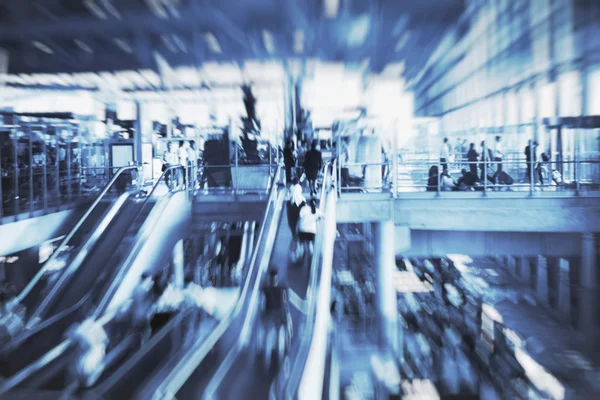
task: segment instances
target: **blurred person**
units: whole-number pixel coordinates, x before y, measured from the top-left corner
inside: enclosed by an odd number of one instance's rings
[[[287,205],[287,211],[288,223],[293,236],[296,237],[297,233],[297,226],[300,215],[300,209],[306,205],[306,200],[303,194],[302,187],[296,178],[292,178],[292,185],[290,188],[290,200]]]
[[[438,179],[439,171],[438,166],[432,166],[429,170],[428,176],[427,187],[427,191],[437,191],[438,185]]]
[[[188,151],[189,143],[186,141],[179,141],[179,149],[178,153],[180,166],[182,166],[183,180],[184,187],[188,188],[187,187],[188,183],[188,162],[189,158]]]
[[[493,160],[496,166],[496,170],[494,174],[494,181],[497,182],[500,176],[503,171],[502,169],[503,151],[501,141],[501,136],[496,136],[495,139],[494,146],[492,154],[493,156]]]
[[[294,154],[293,140],[288,140],[284,149],[283,154],[286,176],[286,183],[291,184],[293,179],[292,175],[295,171],[296,163],[296,158]]]
[[[526,174],[526,181],[531,181],[532,175],[532,167],[537,160],[537,150],[538,142],[531,140],[528,140],[528,144],[525,148],[524,152],[526,160],[527,167]],[[534,179],[535,181],[535,176]]]
[[[478,182],[478,178],[476,172],[474,173],[463,168],[461,172],[462,175],[458,180],[457,184],[459,188],[459,190],[469,190]]]
[[[442,168],[447,167],[449,161],[450,163],[451,161],[451,147],[449,143],[449,139],[447,138],[448,137],[444,138],[443,143],[440,149],[440,161]]]
[[[312,256],[315,237],[317,232],[317,221],[324,216],[322,214],[317,208],[316,200],[314,198],[309,200],[308,204],[300,209],[300,216],[298,226],[298,236],[300,241],[308,250],[310,255]]]
[[[167,147],[162,156],[162,160],[163,164],[161,169],[163,173],[170,167],[178,164],[178,155],[174,151],[172,142],[167,142]],[[165,182],[168,187],[171,180],[171,171],[167,171],[165,174]]]
[[[277,352],[279,364],[280,366],[288,350],[293,334],[292,318],[289,309],[289,304],[287,287],[280,283],[277,269],[271,269],[266,283],[262,288],[261,303],[262,316],[261,317],[261,322],[258,326],[259,345],[264,349],[264,354],[265,366],[270,369],[273,351]],[[260,343],[262,338],[264,342]]]
[[[481,172],[480,177],[480,181],[485,181],[483,180],[487,178],[485,174],[489,174],[489,163],[491,159],[491,150],[486,146],[485,141],[481,141],[481,150],[480,161],[481,161],[479,165]]]
[[[477,176],[477,163],[479,156],[479,155],[475,149],[475,145],[474,143],[470,143],[469,152],[468,150],[467,157],[467,161],[468,159],[470,173],[475,176]]]
[[[317,193],[316,183],[318,174],[322,167],[322,156],[321,152],[317,148],[317,141],[313,141],[311,145],[311,149],[306,154],[303,166],[304,166],[305,173],[309,183],[310,195],[316,197]]]
[[[550,158],[545,152],[541,154],[541,160],[538,164],[536,168],[537,174],[538,174],[538,178],[542,186],[543,185],[550,182],[549,181],[549,172],[548,163],[550,159]]]
[[[450,175],[447,165],[443,170],[442,174],[440,178],[440,186],[442,191],[451,191],[455,189],[456,187],[456,183],[455,179]]]

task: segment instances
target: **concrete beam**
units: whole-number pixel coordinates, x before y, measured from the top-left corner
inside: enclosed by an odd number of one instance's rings
[[[558,198],[478,198],[459,198],[399,199],[395,200],[395,223],[407,225],[412,229],[429,230],[445,230],[511,232],[595,232],[600,224],[600,201],[596,198],[576,198],[572,197]],[[371,202],[365,201],[363,207],[371,209]]]

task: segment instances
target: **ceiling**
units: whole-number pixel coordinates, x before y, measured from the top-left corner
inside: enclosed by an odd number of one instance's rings
[[[359,64],[368,59],[370,71],[381,71],[388,63],[404,62],[404,75],[408,80],[415,76],[424,65],[447,28],[457,20],[465,5],[465,0],[151,0],[3,0],[0,4],[0,46],[8,55],[8,73],[15,74],[91,72],[148,69],[157,71],[162,59],[172,67],[186,65],[199,66],[208,61],[237,62],[253,59],[316,59]]]

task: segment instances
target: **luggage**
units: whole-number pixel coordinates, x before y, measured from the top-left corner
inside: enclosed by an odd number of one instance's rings
[[[514,183],[514,179],[509,175],[505,172],[503,171],[498,174],[498,183],[500,184],[511,185]]]

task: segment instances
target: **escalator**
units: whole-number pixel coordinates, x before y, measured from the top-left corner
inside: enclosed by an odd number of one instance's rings
[[[23,375],[24,371],[54,351],[53,347],[59,345],[72,325],[90,317],[98,317],[111,308],[120,307],[122,299],[129,297],[128,290],[133,286],[123,288],[121,284],[140,279],[137,275],[141,269],[150,270],[158,264],[168,262],[175,241],[180,239],[178,233],[184,232],[191,213],[187,193],[180,192],[158,197],[152,196],[158,182],[148,197],[121,196],[107,214],[90,237],[74,256],[69,257],[69,262],[47,294],[35,307],[29,318],[29,329],[25,330],[0,351],[0,370],[5,377],[10,379],[2,384],[1,392],[20,385],[22,379],[31,379],[32,373]],[[161,235],[167,235],[167,239],[163,241]],[[35,377],[43,380],[39,374]]]
[[[217,328],[213,337],[205,342],[203,348],[191,350],[187,355],[187,360],[176,365],[176,369],[164,380],[164,384],[149,387],[137,398],[218,398],[229,399],[246,398],[250,392],[253,398],[269,398],[273,385],[279,379],[285,380],[290,376],[279,378],[282,371],[289,371],[289,366],[295,366],[305,341],[302,336],[310,332],[306,332],[307,322],[307,317],[314,317],[314,313],[310,308],[322,294],[319,290],[320,286],[321,255],[320,244],[325,242],[321,237],[331,235],[331,230],[318,235],[315,244],[315,262],[306,257],[300,265],[289,263],[289,252],[292,236],[288,226],[286,213],[282,213],[283,193],[280,193],[273,217],[267,229],[260,234],[253,267],[255,275],[251,281],[252,291],[242,297],[237,311],[222,329]],[[263,367],[256,351],[258,338],[256,333],[261,331],[260,302],[261,289],[266,273],[270,269],[277,269],[283,283],[288,289],[293,333],[287,361],[273,368]],[[328,190],[332,183],[331,178],[326,173],[321,208],[335,200],[333,191]],[[333,237],[335,238],[335,218],[327,218],[334,221]]]

